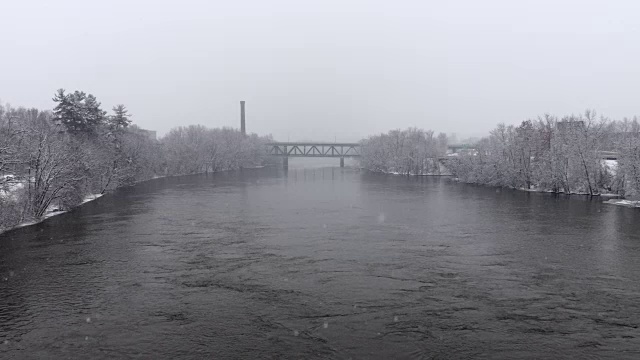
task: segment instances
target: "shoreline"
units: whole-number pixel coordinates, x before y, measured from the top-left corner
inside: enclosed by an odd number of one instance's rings
[[[41,223],[46,220],[52,217],[66,213],[75,209],[85,204],[93,201],[103,196],[105,194],[90,194],[85,197],[81,203],[75,206],[68,210],[63,210],[53,209],[45,213],[40,219],[21,223],[13,227],[5,229],[0,230],[0,235],[11,231]]]
[[[588,193],[581,193],[573,192],[569,193],[559,192],[554,192],[550,190],[530,189],[510,187],[501,187],[475,183],[464,182],[457,178],[453,178],[450,180],[463,184],[485,186],[490,186],[498,189],[505,188],[519,191],[537,193],[560,194],[569,196],[574,195],[587,196],[605,198],[612,198],[602,202],[605,204],[627,207],[628,208],[640,208],[640,200],[626,200],[619,195],[610,193],[589,195]],[[96,200],[105,195],[106,194],[90,194],[86,196],[81,203],[67,210],[59,210],[55,209],[47,212],[38,220],[25,222],[10,228],[4,229],[0,229],[0,236],[11,231],[41,223],[49,218],[69,212],[85,204]],[[376,174],[413,177],[453,177],[453,174],[404,174],[396,172],[375,171],[361,167],[360,170],[365,170]],[[143,180],[127,186],[134,186],[145,182],[164,178],[213,173],[219,173],[233,170],[222,170],[213,172],[204,172],[196,174],[165,175],[161,176],[155,176],[149,179]],[[267,167],[265,166],[258,166],[254,167],[246,167],[243,169],[257,169]]]
[[[55,209],[47,212],[39,219],[31,221],[24,222],[12,227],[5,229],[0,229],[0,236],[8,232],[41,223],[50,218],[59,215],[69,212],[85,204],[98,199],[107,193],[103,193],[101,194],[90,194],[86,196],[81,203],[67,210],[59,210]],[[133,186],[150,181],[160,179],[174,177],[219,173],[229,171],[235,171],[233,170],[219,170],[219,171],[195,173],[196,174],[183,174],[154,176],[154,177],[136,182],[130,185],[124,186],[111,190],[112,191],[119,189]],[[266,166],[258,166],[254,167],[246,167],[243,169],[256,169],[263,168]]]
[[[635,200],[615,199],[612,199],[608,200],[603,202],[603,203],[612,205],[625,207],[630,208],[640,208],[640,200]]]
[[[459,183],[472,185],[493,187],[497,189],[505,188],[507,189],[535,193],[558,194],[556,195],[576,196],[574,195],[583,196],[596,197],[602,199],[602,203],[612,205],[621,206],[629,208],[640,208],[640,200],[626,200],[622,195],[610,193],[601,193],[590,195],[589,193],[579,192],[572,192],[568,193],[562,192],[555,192],[551,190],[531,189],[508,187],[493,186],[491,185],[466,182],[461,181],[459,178],[453,178],[452,180]],[[610,198],[607,200],[603,200],[607,198]]]
[[[640,200],[626,200],[621,195],[610,193],[601,193],[590,195],[589,193],[577,192],[572,192],[568,193],[562,192],[555,192],[551,190],[534,189],[530,189],[511,187],[504,187],[468,182],[464,182],[450,174],[403,174],[396,172],[375,171],[364,168],[359,168],[376,174],[410,176],[432,176],[436,177],[438,176],[454,177],[450,180],[460,183],[469,185],[486,186],[498,189],[504,188],[512,190],[535,193],[542,193],[572,196],[576,195],[581,196],[597,197],[602,199],[611,198],[608,200],[603,200],[602,203],[630,208],[640,208]]]
[[[369,169],[361,167],[358,169],[363,170],[371,172],[371,173],[387,175],[401,176],[414,177],[433,176],[434,177],[449,177],[454,176],[451,174],[435,174],[431,173],[423,174],[412,174],[414,173],[407,174],[396,172],[376,171]]]

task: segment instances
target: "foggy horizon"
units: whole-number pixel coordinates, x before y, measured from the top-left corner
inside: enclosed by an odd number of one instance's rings
[[[361,1],[303,4],[295,1],[257,2],[145,2],[133,4],[122,1],[104,3],[24,1],[5,3],[2,10],[8,15],[0,25],[0,32],[7,34],[0,63],[0,101],[11,105],[52,109],[56,89],[79,90],[95,95],[106,110],[121,102],[132,112],[134,124],[165,134],[171,127],[198,124],[213,127],[239,127],[239,100],[247,101],[247,130],[262,135],[272,134],[276,140],[354,141],[392,129],[416,127],[457,135],[459,139],[486,135],[498,123],[516,124],[545,113],[561,116],[593,109],[606,117],[617,119],[638,114],[634,88],[640,77],[635,60],[640,55],[639,30],[636,19],[640,4],[632,1],[598,2],[594,1],[532,2],[525,6],[506,1],[440,3]]]

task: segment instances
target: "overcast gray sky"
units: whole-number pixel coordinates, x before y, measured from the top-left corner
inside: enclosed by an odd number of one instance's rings
[[[17,105],[52,109],[55,89],[82,90],[96,95],[106,109],[123,102],[139,125],[163,133],[175,125],[238,126],[239,100],[247,100],[247,130],[272,135],[278,140],[325,140],[352,141],[373,133],[413,126],[466,136],[485,134],[499,122],[516,123],[543,113],[568,114],[590,108],[614,118],[639,114],[640,64],[640,1],[535,0],[429,1],[281,0],[170,1],[0,0],[0,101]]]

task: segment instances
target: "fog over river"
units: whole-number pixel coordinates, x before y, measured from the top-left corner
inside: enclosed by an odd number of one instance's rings
[[[640,358],[640,211],[607,205],[596,199],[531,193],[460,184],[445,177],[410,177],[381,175],[337,166],[296,167],[292,160],[291,169],[271,168],[158,179],[120,190],[44,222],[0,235],[0,358],[187,358],[232,359],[284,358],[315,359],[474,358]]]

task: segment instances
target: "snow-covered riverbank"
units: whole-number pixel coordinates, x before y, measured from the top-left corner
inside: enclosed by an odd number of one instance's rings
[[[640,201],[629,200],[621,199],[613,199],[603,202],[607,204],[608,204],[621,206],[633,208],[640,208]]]
[[[402,173],[397,171],[393,171],[373,170],[362,167],[360,167],[361,170],[365,170],[376,173],[391,175],[414,176],[452,176],[451,172],[445,167],[439,164],[439,171],[437,172],[415,173],[416,172]]]
[[[557,192],[552,190],[539,188],[534,186],[528,189],[521,187],[503,187],[485,184],[481,184],[472,182],[465,182],[458,178],[452,178],[453,181],[466,184],[482,186],[494,187],[497,189],[503,188],[513,190],[536,193],[543,193],[568,195],[589,196],[604,198],[613,198],[606,203],[614,204],[617,200],[614,198],[619,198],[622,196],[617,194],[611,193],[598,193],[592,195],[586,192],[579,191],[567,193],[563,191]],[[619,200],[622,201],[630,201],[628,200]]]
[[[20,228],[37,224],[51,217],[63,214],[82,205],[97,199],[103,196],[105,194],[91,194],[86,196],[80,204],[69,210],[61,210],[56,206],[53,205],[49,207],[45,213],[41,218],[37,220],[24,222],[16,226],[10,228],[4,229],[0,229],[0,235],[8,231]]]
[[[59,206],[51,205],[40,219],[21,223],[15,226],[8,228],[0,228],[0,235],[8,231],[20,228],[37,224],[51,217],[63,214],[87,203],[95,200],[103,196],[105,194],[90,194],[85,196],[81,203],[67,210],[62,210],[57,207]],[[24,188],[24,184],[17,182],[8,186],[5,186],[5,190],[0,190],[0,198],[11,199],[15,198],[17,192]],[[135,184],[143,183],[149,181],[163,178],[185,176],[184,174],[180,174],[176,175],[157,175],[149,179],[136,182]],[[244,169],[255,169],[262,168],[265,166],[257,166],[249,168]],[[213,173],[228,171],[231,170],[220,170]],[[5,175],[5,177],[11,177],[13,180],[13,175]]]
[[[411,176],[451,176],[451,174],[447,174],[427,173],[422,173],[418,174],[412,173],[407,174],[396,172],[373,171],[367,169],[363,169],[376,173],[391,175]]]

